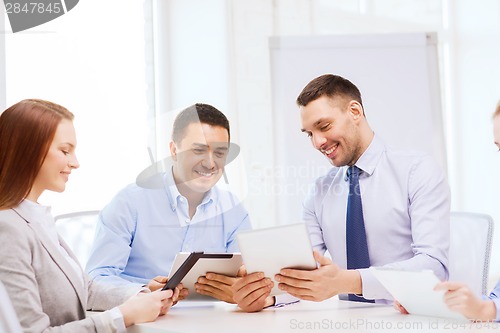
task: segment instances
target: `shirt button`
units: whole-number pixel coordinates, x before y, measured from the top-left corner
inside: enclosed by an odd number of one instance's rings
[[[190,219],[186,219],[185,222],[189,224],[191,221]]]

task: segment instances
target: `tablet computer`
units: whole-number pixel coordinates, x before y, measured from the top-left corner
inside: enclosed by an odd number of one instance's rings
[[[402,270],[380,267],[370,267],[370,270],[373,274],[394,298],[411,314],[455,319],[460,320],[467,320],[463,315],[448,308],[443,299],[444,291],[434,291],[433,289],[440,281],[436,276],[432,270],[422,270],[414,271]]]
[[[190,271],[192,268],[203,255],[203,252],[191,252],[193,253],[188,253],[187,257],[183,261],[177,269],[176,269],[174,274],[168,279],[167,283],[163,286],[162,290],[174,290],[181,282]]]
[[[248,273],[258,272],[262,272],[275,283],[271,295],[286,293],[278,288],[278,282],[274,280],[274,276],[279,273],[282,268],[290,268],[306,270],[312,270],[317,268],[307,228],[304,223],[294,224],[239,232],[236,236],[239,246],[245,267]]]
[[[209,272],[221,274],[234,277],[237,275],[238,271],[242,265],[242,258],[240,253],[203,253],[203,252],[186,274],[182,277],[181,282],[185,288],[189,289],[189,294],[186,300],[199,300],[201,301],[214,300],[214,298],[196,293],[194,285],[200,276],[204,276]],[[183,265],[192,254],[188,252],[179,252],[176,256],[170,272],[168,284],[182,268]]]

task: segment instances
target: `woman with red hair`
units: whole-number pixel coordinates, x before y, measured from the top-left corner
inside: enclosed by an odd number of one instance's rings
[[[178,291],[157,291],[153,292],[136,286],[118,287],[90,281],[66,243],[57,234],[50,208],[37,203],[39,197],[46,190],[62,192],[72,171],[80,166],[75,154],[76,137],[73,125],[73,114],[62,106],[43,100],[30,99],[21,101],[4,111],[0,117],[0,280],[5,286],[23,330],[27,332],[126,332],[125,327],[141,322],[151,321],[166,313],[178,296]],[[87,317],[86,310],[109,310]]]

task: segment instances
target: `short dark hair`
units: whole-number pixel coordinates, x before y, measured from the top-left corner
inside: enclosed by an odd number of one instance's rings
[[[199,123],[222,127],[226,129],[228,133],[229,143],[230,139],[230,130],[229,121],[223,113],[211,105],[201,103],[197,103],[180,112],[176,117],[173,125],[172,140],[175,142],[180,142],[184,137],[186,128],[192,123]]]
[[[363,107],[361,94],[358,88],[350,81],[340,76],[331,74],[325,74],[314,79],[307,84],[297,98],[296,102],[298,106],[306,106],[311,102],[323,96],[327,96],[331,98],[336,97],[346,97],[358,101]]]

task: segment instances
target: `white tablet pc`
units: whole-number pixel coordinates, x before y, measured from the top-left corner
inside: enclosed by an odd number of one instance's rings
[[[410,314],[466,320],[464,316],[456,312],[450,310],[445,304],[443,299],[444,291],[434,291],[433,289],[440,281],[435,275],[432,270],[408,271],[379,267],[370,267],[370,271],[399,303],[403,305]]]
[[[248,273],[259,272],[263,272],[265,276],[273,280],[275,275],[283,268],[292,268],[310,270],[317,268],[307,228],[303,223],[260,229],[239,232],[236,236],[239,246],[245,267]],[[275,284],[270,295],[285,293],[278,288],[278,282],[274,280]]]
[[[215,300],[214,298],[196,293],[194,285],[200,276],[205,276],[207,272],[212,272],[229,276],[236,276],[242,264],[242,256],[238,253],[204,253],[202,255],[181,281],[184,287],[189,289],[189,294],[186,300],[201,300],[199,301]],[[181,252],[177,254],[169,274],[169,280],[188,257],[192,253],[188,252]]]

